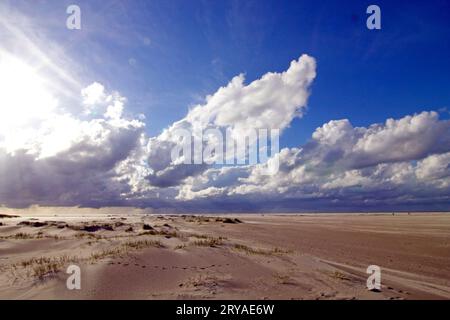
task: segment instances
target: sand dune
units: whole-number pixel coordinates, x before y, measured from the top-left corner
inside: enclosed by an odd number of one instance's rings
[[[84,210],[81,215],[73,211],[66,214],[62,210],[50,212],[7,211],[8,216],[0,216],[0,298],[7,299],[446,299],[450,298],[450,214],[357,215],[236,215],[230,216],[152,215],[141,212],[121,213],[116,210],[112,213]],[[380,266],[382,271],[382,292],[368,291],[366,287],[366,267],[373,264]],[[66,268],[73,263],[81,267],[81,290],[68,290],[66,286]]]

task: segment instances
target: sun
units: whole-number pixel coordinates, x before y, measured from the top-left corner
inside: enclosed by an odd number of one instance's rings
[[[44,78],[32,67],[16,57],[6,54],[0,52],[0,132],[19,130],[24,127],[31,126],[35,122],[46,118],[54,111],[57,105],[57,101],[52,95],[48,89],[48,81]]]

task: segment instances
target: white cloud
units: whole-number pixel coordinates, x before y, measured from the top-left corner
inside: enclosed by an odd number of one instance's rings
[[[10,132],[0,134],[0,202],[11,205],[24,205],[37,203],[50,204],[81,204],[93,201],[117,201],[132,189],[131,182],[126,176],[128,172],[123,164],[140,144],[143,133],[144,123],[135,119],[126,119],[122,117],[125,99],[117,93],[108,94],[102,85],[98,83],[82,91],[91,103],[110,102],[104,117],[98,116],[88,120],[83,120],[60,109],[55,109],[21,133],[20,138],[14,140]],[[120,171],[116,168],[121,165]]]
[[[446,152],[448,153],[432,155],[424,159],[417,164],[417,169],[415,172],[417,178],[421,181],[427,181],[433,183],[437,183],[438,186],[442,188],[446,187],[448,188],[450,184],[450,152]]]
[[[384,125],[374,125],[364,130],[363,136],[359,138],[352,151],[356,159],[363,165],[369,165],[380,162],[408,160],[420,159],[432,153],[441,152],[450,148],[449,121],[439,121],[438,113],[434,112],[425,112],[412,116],[407,116],[398,120],[388,119]]]
[[[306,106],[309,95],[309,88],[316,75],[316,64],[314,58],[307,55],[303,55],[297,60],[292,61],[288,69],[281,73],[268,72],[260,78],[247,85],[244,85],[244,78],[242,74],[233,78],[227,86],[221,88],[214,94],[207,97],[206,104],[195,106],[184,119],[194,126],[198,125],[205,127],[211,124],[221,127],[231,127],[235,136],[247,133],[248,128],[285,129],[295,117],[301,117]]]
[[[210,201],[250,201],[263,201],[270,207],[282,200],[286,207],[297,202],[297,210],[310,201],[315,200],[316,208],[333,209],[333,204],[340,203],[359,208],[369,205],[421,203],[434,200],[442,205],[450,200],[450,142],[450,120],[440,120],[435,112],[424,112],[411,116],[407,116],[398,120],[388,119],[385,124],[375,124],[367,128],[361,127],[353,127],[348,120],[331,121],[316,129],[310,141],[301,148],[282,149],[277,156],[281,167],[276,175],[269,176],[262,174],[260,165],[246,167],[237,172],[230,169],[210,169],[197,178],[186,179],[184,186],[180,189],[179,199],[191,200],[209,197]]]
[[[197,165],[175,164],[180,161],[172,161],[171,152],[175,145],[180,144],[177,130],[184,129],[192,133],[194,139],[200,139],[198,133],[209,128],[217,128],[223,130],[229,130],[233,139],[240,139],[244,136],[250,137],[255,129],[285,129],[295,117],[301,117],[305,108],[309,95],[309,88],[316,75],[316,64],[314,58],[303,54],[298,60],[293,60],[286,71],[279,73],[270,72],[247,85],[244,84],[244,76],[240,75],[233,78],[228,85],[219,89],[214,94],[207,97],[206,103],[197,105],[189,111],[185,118],[176,122],[164,131],[160,136],[150,139],[148,146],[149,152],[149,164],[154,173],[148,177],[152,184],[161,186],[178,185],[184,178],[203,172],[209,166],[203,165]],[[256,140],[251,138],[249,143],[254,144]],[[226,156],[231,153],[226,151]]]
[[[124,107],[124,103],[122,100],[118,99],[114,101],[113,102],[113,103],[107,107],[107,112],[106,110],[105,116],[106,118],[115,119],[120,119],[122,116],[123,111]]]
[[[87,106],[92,106],[97,104],[102,103],[106,100],[107,96],[105,92],[105,89],[103,85],[97,82],[95,82],[85,88],[83,88],[81,92],[83,99],[83,103]]]

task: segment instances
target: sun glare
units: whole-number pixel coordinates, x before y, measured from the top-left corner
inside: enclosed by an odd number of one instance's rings
[[[33,122],[41,119],[45,119],[57,106],[57,101],[46,88],[45,81],[34,69],[17,58],[0,54],[0,131],[20,129],[21,127],[32,125]]]

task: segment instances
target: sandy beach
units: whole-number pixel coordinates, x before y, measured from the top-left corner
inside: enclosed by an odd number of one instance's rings
[[[159,215],[124,209],[107,210],[85,209],[75,210],[54,209],[40,212],[25,210],[2,210],[0,220],[0,298],[5,299],[450,299],[450,215],[433,213],[389,214],[292,214],[189,215]],[[381,269],[381,292],[369,291],[366,286],[368,265],[378,265]],[[66,286],[67,275],[66,270],[69,265],[78,265],[81,271],[81,290],[68,290]]]

